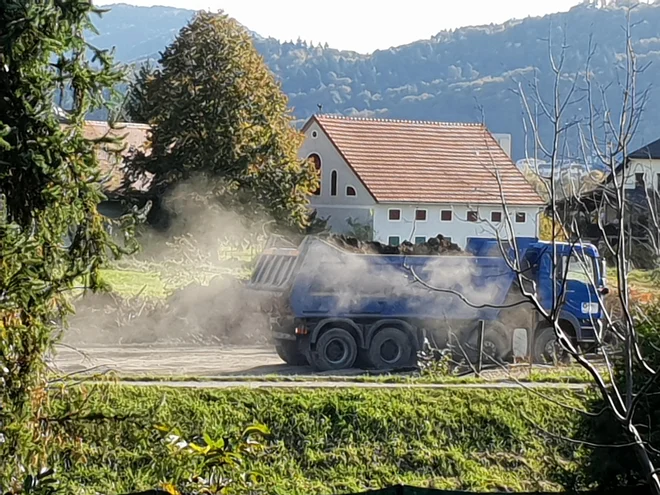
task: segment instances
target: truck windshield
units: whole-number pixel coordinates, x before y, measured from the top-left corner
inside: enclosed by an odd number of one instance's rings
[[[565,267],[568,261],[568,267],[564,269],[564,272],[566,280],[573,280],[583,282],[588,284],[597,282],[597,278],[594,266],[594,259],[590,257],[573,253],[570,257],[564,256],[562,266]]]

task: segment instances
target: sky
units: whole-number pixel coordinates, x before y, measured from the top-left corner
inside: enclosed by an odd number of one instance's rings
[[[360,0],[151,0],[97,0],[98,5],[122,2],[140,6],[163,5],[188,9],[217,11],[223,10],[251,30],[263,36],[271,36],[283,41],[301,39],[315,42],[328,43],[331,47],[365,53],[400,45],[430,37],[445,29],[474,25],[504,22],[513,18],[521,18],[568,10],[580,0]]]

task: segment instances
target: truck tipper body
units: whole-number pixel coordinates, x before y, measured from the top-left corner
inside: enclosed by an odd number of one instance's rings
[[[519,238],[509,246],[495,239],[474,238],[468,240],[465,252],[448,255],[397,255],[367,254],[345,251],[321,238],[308,236],[297,246],[278,245],[278,241],[271,240],[259,257],[248,285],[250,289],[269,292],[277,303],[270,320],[278,353],[286,362],[297,365],[310,364],[319,370],[334,370],[359,366],[368,368],[393,369],[412,366],[425,340],[440,348],[448,347],[468,359],[475,359],[475,352],[484,353],[493,361],[512,358],[514,329],[526,329],[531,353],[537,361],[549,361],[557,357],[555,331],[523,293],[523,289],[536,295],[545,311],[559,307],[561,327],[578,346],[594,345],[602,326],[602,295],[606,292],[603,268],[596,248],[592,245],[542,242],[532,238]]]

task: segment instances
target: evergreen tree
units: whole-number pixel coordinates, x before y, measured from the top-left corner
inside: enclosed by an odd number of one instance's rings
[[[303,226],[308,218],[307,205],[309,193],[316,187],[316,176],[311,164],[296,158],[302,137],[293,127],[287,99],[252,44],[249,34],[239,23],[223,14],[199,13],[179,34],[177,38],[162,54],[159,69],[149,74],[143,73],[132,92],[130,110],[134,115],[147,121],[153,128],[150,154],[138,155],[132,162],[133,169],[155,174],[151,193],[161,198],[179,184],[201,175],[207,179],[210,195],[204,194],[205,208],[217,204],[248,216],[264,211],[284,224]]]
[[[99,287],[98,268],[106,259],[109,248],[115,250],[96,208],[102,196],[98,182],[98,165],[93,143],[82,136],[86,112],[102,106],[104,90],[115,85],[123,75],[114,65],[109,53],[92,49],[95,58],[88,62],[85,55],[89,49],[82,32],[93,28],[89,15],[99,11],[87,0],[69,0],[65,2],[26,0],[7,0],[0,12],[0,489],[15,487],[31,471],[39,468],[34,441],[44,441],[44,431],[35,432],[34,406],[38,406],[40,381],[45,355],[54,340],[54,322],[64,317],[70,308],[67,299],[70,289],[88,279],[91,288]],[[70,89],[72,96],[67,110],[69,123],[66,128],[61,125],[53,103],[56,91]],[[73,226],[72,242],[65,248],[63,240]]]

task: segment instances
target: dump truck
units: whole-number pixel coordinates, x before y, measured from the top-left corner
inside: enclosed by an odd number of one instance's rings
[[[549,243],[532,238],[517,238],[511,243],[496,239],[469,238],[464,252],[441,255],[362,254],[345,249],[323,238],[307,236],[298,245],[288,244],[277,238],[271,238],[257,260],[248,285],[248,289],[269,293],[272,336],[279,356],[290,365],[310,365],[318,370],[327,371],[356,367],[372,369],[399,369],[414,366],[419,352],[429,341],[439,349],[450,349],[471,361],[486,354],[491,360],[506,361],[514,357],[514,335],[524,329],[526,353],[536,361],[547,362],[557,359],[558,349],[554,329],[523,293],[534,293],[543,309],[551,311],[557,305],[561,327],[578,347],[595,346],[602,331],[602,298],[607,292],[604,266],[595,247],[589,244]]]

